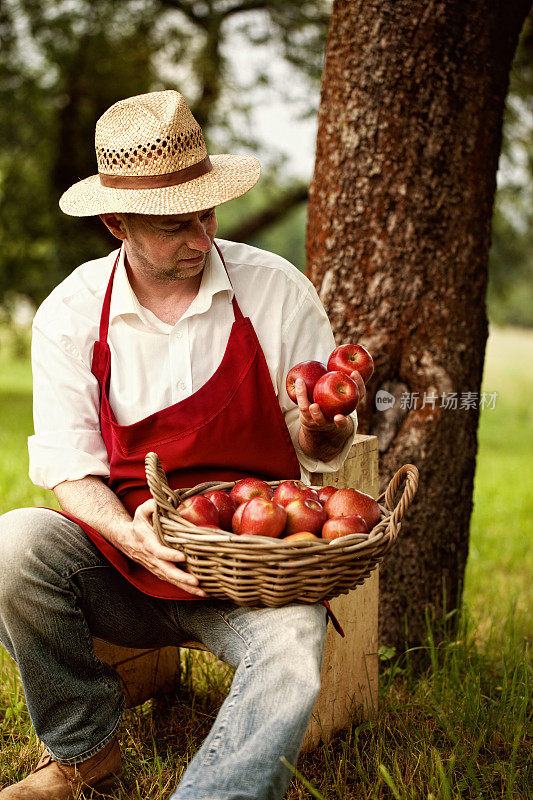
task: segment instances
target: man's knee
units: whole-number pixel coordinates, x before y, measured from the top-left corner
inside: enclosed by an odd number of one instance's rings
[[[326,610],[324,606],[319,604],[304,604],[295,603],[269,611],[273,612],[272,621],[278,642],[282,647],[291,642],[293,646],[317,652],[322,651],[325,639],[326,625]]]
[[[8,512],[0,517],[0,598],[5,598],[24,591],[25,587],[35,580],[37,573],[42,576],[47,570],[55,571],[65,564],[65,548],[76,529],[83,535],[80,528],[55,512],[48,509],[34,508],[23,508]]]
[[[283,651],[286,662],[292,662],[295,672],[300,674],[311,685],[315,684],[317,691],[320,685],[320,673],[324,648],[326,631],[326,612],[324,607],[320,605],[291,604],[285,607],[283,618],[280,622],[280,632],[278,644],[278,651]]]
[[[278,673],[285,684],[292,684],[299,687],[300,700],[307,698],[309,703],[313,704],[320,688],[320,678],[326,631],[326,612],[324,607],[319,605],[292,604],[278,609],[272,609],[268,627],[273,624],[272,634],[261,648],[263,656],[270,664],[273,672]]]
[[[5,571],[10,571],[24,561],[28,552],[33,550],[34,544],[39,542],[45,533],[47,519],[45,515],[49,512],[43,509],[33,508],[20,508],[8,512],[0,517],[0,570]]]

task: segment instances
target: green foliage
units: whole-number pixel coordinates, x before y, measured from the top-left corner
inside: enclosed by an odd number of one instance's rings
[[[39,303],[59,281],[78,264],[108,252],[115,243],[97,219],[65,219],[56,205],[61,192],[72,183],[95,172],[93,144],[95,119],[114,101],[130,95],[168,87],[181,88],[204,127],[212,150],[253,149],[260,147],[250,122],[251,103],[268,103],[269,91],[288,98],[301,115],[316,115],[329,10],[329,0],[271,0],[260,4],[239,0],[123,0],[2,0],[0,7],[0,237],[0,304],[8,304],[20,293]],[[511,72],[489,267],[488,305],[490,318],[500,324],[533,325],[533,16],[525,24]],[[276,251],[304,270],[306,206],[302,202],[248,239],[252,244]],[[288,190],[283,155],[273,149],[268,175],[251,194],[220,209],[220,235],[254,211],[259,210]],[[293,67],[294,80],[273,86],[255,54],[264,53]],[[233,58],[236,46],[247,39],[254,47],[254,59],[244,71]]]
[[[489,260],[489,279],[487,299],[491,319],[499,324],[533,326],[533,12],[525,22],[511,71],[509,91],[504,119],[502,153],[500,160],[499,183],[496,195],[492,226],[492,245]]]
[[[533,512],[533,417],[531,403],[533,380],[527,365],[531,359],[533,336],[531,331],[511,328],[501,329],[491,326],[484,369],[483,388],[487,393],[498,392],[495,408],[486,410],[481,414],[478,432],[478,451],[474,489],[474,509],[471,522],[469,550],[465,579],[465,599],[480,623],[482,633],[493,622],[496,627],[504,621],[506,604],[513,595],[520,614],[527,614],[533,607],[531,576],[533,572],[532,526]],[[509,578],[512,574],[513,591],[510,591]]]
[[[247,124],[251,95],[265,79],[251,68],[244,76],[234,69],[228,54],[235,37],[259,37],[298,70],[304,90],[319,78],[328,16],[326,0],[308,0],[304,3],[275,0],[262,4],[216,0],[204,3],[180,0],[60,0],[4,0],[0,5],[0,129],[0,303],[9,303],[18,292],[38,304],[62,278],[81,262],[104,255],[115,243],[97,218],[66,219],[56,205],[62,192],[79,179],[95,173],[94,130],[95,120],[117,99],[163,88],[181,88],[216,151],[235,146],[252,150],[258,146]],[[317,112],[308,97],[318,98],[318,92],[305,92],[304,110]]]
[[[93,221],[67,226],[57,204],[60,194],[73,182],[94,172],[94,121],[107,107],[121,97],[145,91],[154,79],[150,58],[159,41],[148,28],[149,10],[132,1],[119,4],[106,0],[79,0],[74,4],[64,0],[55,3],[6,0],[1,7],[0,24],[5,45],[0,53],[0,119],[3,135],[0,152],[0,299],[14,290],[38,302],[78,263],[103,254],[107,249],[101,226]]]

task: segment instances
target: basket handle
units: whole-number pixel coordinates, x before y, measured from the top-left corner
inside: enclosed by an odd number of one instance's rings
[[[148,487],[156,504],[156,512],[153,516],[153,526],[156,533],[161,544],[166,545],[160,523],[160,515],[162,510],[169,511],[176,509],[180,502],[178,493],[172,490],[169,486],[165,472],[162,467],[161,461],[155,452],[148,452],[145,458],[145,468]]]
[[[392,511],[389,523],[393,532],[393,540],[397,535],[397,529],[400,522],[413,500],[418,487],[419,477],[419,472],[416,466],[409,464],[405,464],[397,470],[388,485],[386,491],[378,497],[378,501],[384,497],[387,508]],[[394,500],[400,486],[405,479],[405,484],[398,503],[394,507]]]

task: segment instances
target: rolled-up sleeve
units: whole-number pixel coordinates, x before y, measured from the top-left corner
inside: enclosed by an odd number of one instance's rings
[[[310,285],[307,293],[286,324],[283,334],[283,343],[278,385],[278,397],[290,435],[300,463],[303,480],[308,480],[310,472],[318,472],[331,473],[337,471],[342,465],[348,454],[355,438],[358,423],[356,410],[351,414],[354,424],[353,434],[348,438],[341,452],[328,462],[311,458],[302,451],[298,439],[300,427],[298,407],[291,401],[286,390],[285,378],[291,368],[302,361],[315,360],[326,363],[335,345],[334,338],[328,318],[314,287]]]
[[[69,340],[64,336],[53,337],[47,334],[34,323],[32,340],[33,399],[34,435],[28,438],[29,464],[29,475],[33,483],[46,489],[52,489],[59,483],[66,480],[75,480],[91,475],[106,477],[110,474],[106,448],[100,432],[99,409],[99,389],[98,384],[89,366]]]

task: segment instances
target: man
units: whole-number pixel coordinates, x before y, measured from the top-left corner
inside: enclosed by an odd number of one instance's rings
[[[29,441],[31,478],[37,484],[54,490],[64,512],[22,508],[0,518],[0,640],[19,665],[32,723],[47,748],[33,773],[19,783],[0,792],[2,800],[72,799],[82,788],[110,789],[122,771],[116,735],[123,714],[123,698],[116,674],[93,654],[92,635],[123,646],[154,647],[196,638],[237,670],[232,687],[211,731],[174,792],[173,800],[228,800],[232,798],[282,798],[290,776],[278,756],[295,762],[318,692],[326,623],[324,606],[293,604],[279,609],[251,609],[208,599],[195,578],[180,568],[184,554],[160,544],[150,523],[154,508],[144,476],[144,456],[150,450],[158,451],[172,487],[191,486],[208,479],[235,480],[251,473],[268,478],[298,478],[311,470],[337,470],[353,441],[354,419],[340,415],[328,423],[318,406],[309,402],[303,381],[297,385],[298,407],[290,403],[284,386],[287,370],[300,360],[325,359],[335,344],[326,316],[311,283],[285,260],[251,247],[216,239],[216,206],[248,191],[259,179],[259,165],[254,157],[208,156],[201,131],[181,94],[166,90],[115,103],[96,124],[96,149],[99,174],[73,185],[59,201],[64,212],[77,216],[97,214],[122,245],[118,252],[79,267],[55,289],[36,314],[32,344],[35,434]],[[364,385],[358,373],[353,374],[364,394]]]

